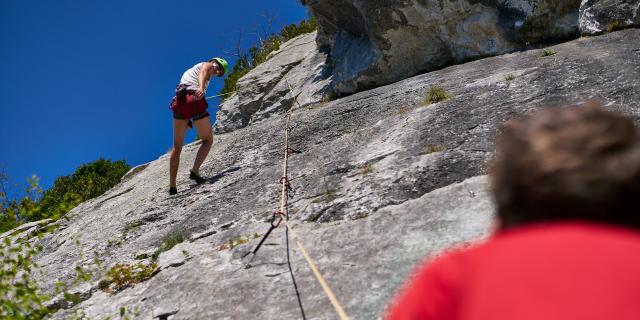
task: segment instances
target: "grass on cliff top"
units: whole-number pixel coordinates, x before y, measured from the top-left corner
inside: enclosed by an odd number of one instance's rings
[[[607,28],[607,32],[612,32],[625,29],[623,23],[617,20],[614,21],[608,24]]]
[[[428,105],[432,103],[436,103],[442,101],[450,99],[450,96],[443,88],[435,86],[432,86],[427,93],[426,97],[422,100],[422,105]]]
[[[272,34],[253,47],[249,48],[248,52],[241,52],[236,63],[233,67],[231,71],[224,80],[224,84],[219,94],[225,94],[222,98],[223,100],[231,96],[230,93],[236,91],[236,86],[237,82],[240,78],[259,65],[267,61],[267,56],[272,52],[280,49],[281,44],[302,34],[310,33],[318,29],[313,15],[309,20],[303,20],[298,24],[291,24],[286,26],[277,34]]]
[[[543,49],[540,54],[540,57],[545,57],[555,55],[557,52],[554,51],[549,49]]]

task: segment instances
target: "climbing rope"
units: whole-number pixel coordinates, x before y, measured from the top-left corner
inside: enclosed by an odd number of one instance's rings
[[[334,307],[339,316],[340,319],[344,320],[348,320],[349,318],[340,303],[320,272],[317,268],[314,262],[308,253],[302,245],[300,241],[289,222],[286,218],[282,217],[282,220],[291,234],[296,244],[300,250],[303,256],[323,289]]]
[[[204,99],[210,99],[212,98],[224,96],[233,94],[234,93],[236,92],[234,91],[232,92],[224,93],[220,94],[207,97]]]
[[[304,247],[289,221],[287,206],[289,192],[293,192],[288,174],[288,158],[290,153],[301,153],[298,151],[294,150],[289,147],[289,133],[292,129],[290,125],[292,108],[288,111],[285,125],[283,174],[279,182],[281,186],[280,209],[274,213],[270,223],[270,227],[254,250],[244,255],[243,258],[252,253],[250,261],[245,264],[245,268],[249,268],[251,263],[259,249],[275,227],[276,229],[283,221],[286,227],[285,232],[287,240],[287,256],[288,254],[288,233],[290,232],[293,239],[320,285],[332,304],[338,315],[341,320],[349,320],[349,317],[322,275],[313,260]],[[292,94],[292,89],[288,81],[289,92],[299,107],[300,107],[297,97]],[[302,312],[303,318],[305,318],[300,299],[298,294],[298,299]],[[297,286],[292,272],[292,278],[297,291]]]

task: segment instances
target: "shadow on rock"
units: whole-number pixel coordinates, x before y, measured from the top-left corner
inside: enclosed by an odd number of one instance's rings
[[[207,182],[211,184],[215,183],[218,180],[227,174],[230,173],[237,171],[238,171],[242,168],[238,166],[235,167],[231,167],[219,173],[218,174],[206,179],[206,183]]]

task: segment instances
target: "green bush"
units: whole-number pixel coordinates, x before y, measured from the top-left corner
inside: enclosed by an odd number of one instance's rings
[[[277,34],[272,34],[256,46],[249,48],[248,52],[241,55],[229,74],[225,79],[223,87],[219,93],[224,95],[223,100],[229,97],[232,92],[236,91],[236,86],[238,79],[245,75],[251,70],[267,60],[267,56],[272,52],[280,49],[280,45],[293,38],[302,34],[309,33],[315,31],[317,27],[315,19],[312,17],[308,20],[304,20],[297,24],[291,24],[286,26]]]
[[[125,173],[129,171],[131,167],[122,160],[113,162],[102,158],[93,162],[81,165],[73,174],[56,179],[53,187],[45,192],[41,202],[41,210],[43,214],[41,218],[50,218],[57,219],[63,214],[69,211],[80,203],[98,196],[102,194],[117,184]]]
[[[41,200],[43,192],[41,187],[39,185],[39,179],[35,175],[27,179],[27,186],[24,190],[24,196],[20,199],[10,199],[2,192],[0,192],[0,233],[14,228],[26,222],[39,220],[40,214],[40,208],[39,203]],[[9,181],[7,176],[3,175],[0,182],[4,191],[4,184]]]
[[[141,263],[133,264],[117,264],[106,273],[106,278],[99,282],[98,287],[102,290],[108,292],[118,291],[149,279],[154,276],[158,268],[158,264],[154,262],[150,264]]]
[[[551,56],[556,54],[557,52],[554,51],[549,49],[544,49],[540,52],[539,56],[542,57],[546,57]]]
[[[305,20],[301,21],[298,25],[294,24],[287,25],[280,31],[280,35],[283,39],[282,42],[285,42],[299,35],[312,32],[317,30],[317,25],[313,15],[309,20]]]
[[[2,264],[0,267],[0,319],[41,319],[51,311],[44,305],[49,297],[42,293],[35,281],[32,278],[33,268],[38,267],[30,260],[42,249],[39,247],[34,247],[24,240],[17,240],[13,241],[8,236],[0,244],[0,252],[2,260]]]
[[[441,87],[437,87],[431,86],[426,96],[423,100],[422,104],[424,105],[428,105],[432,103],[435,103],[449,99],[450,99],[450,95],[442,88]]]
[[[38,178],[34,176],[28,180],[28,186],[25,190],[25,196],[19,200],[9,200],[4,194],[0,195],[3,202],[0,207],[0,232],[6,231],[27,222],[49,218],[56,220],[82,202],[100,195],[117,184],[123,176],[131,167],[122,160],[113,162],[102,158],[93,162],[81,165],[73,174],[56,178],[53,187],[45,191],[40,187]]]
[[[30,244],[36,237],[40,238],[52,229],[44,228],[41,232],[30,238],[20,238],[13,236],[6,237],[0,241],[0,319],[33,320],[39,320],[56,311],[63,305],[72,306],[76,305],[83,300],[78,293],[69,292],[67,283],[61,281],[55,282],[55,295],[60,295],[63,301],[50,300],[51,296],[44,293],[32,276],[38,271],[39,265],[32,261],[34,257],[42,251],[42,246]],[[76,280],[73,285],[93,280],[91,274],[79,265],[80,261],[76,261]],[[97,255],[93,260],[100,264]],[[85,258],[81,253],[80,259]],[[79,246],[79,239],[75,242]],[[76,319],[87,319],[85,318],[72,318]]]
[[[621,22],[617,20],[615,20],[608,24],[607,28],[607,32],[612,32],[625,29],[624,28],[624,24]]]
[[[222,90],[221,88],[220,94],[224,94],[222,97],[223,100],[229,97],[231,93],[236,91],[236,84],[239,79],[250,71],[252,68],[249,62],[249,58],[246,54],[239,59],[233,67],[232,70],[224,80],[224,84]]]
[[[267,56],[272,52],[280,49],[280,45],[284,42],[280,37],[276,35],[272,35],[262,42],[259,47],[251,47],[249,50],[249,54],[252,58],[251,65],[256,66],[263,63],[267,60]]]

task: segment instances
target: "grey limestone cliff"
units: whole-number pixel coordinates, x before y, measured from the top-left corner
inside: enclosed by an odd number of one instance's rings
[[[491,158],[496,131],[506,119],[546,106],[570,104],[597,98],[610,108],[640,119],[640,30],[630,29],[593,37],[586,37],[546,48],[522,51],[456,65],[338,99],[292,107],[291,147],[299,152],[290,157],[289,177],[295,192],[288,205],[293,226],[352,319],[377,319],[416,263],[452,244],[463,245],[486,235],[490,227],[493,209],[487,191],[486,167]],[[133,170],[121,183],[100,197],[84,202],[56,223],[58,229],[39,240],[45,250],[37,259],[43,273],[38,281],[51,293],[57,280],[72,284],[76,265],[96,271],[93,280],[72,286],[83,300],[73,307],[67,305],[51,317],[64,320],[80,308],[94,320],[117,315],[121,306],[138,312],[139,319],[293,319],[301,317],[287,262],[282,226],[275,231],[253,261],[253,267],[245,269],[240,258],[257,244],[258,236],[267,230],[271,215],[278,205],[283,143],[284,108],[245,127],[214,136],[214,146],[201,171],[210,180],[194,186],[186,176],[199,143],[188,144],[183,151],[176,197],[167,195],[168,161],[167,155]],[[169,235],[181,234],[187,240],[158,256],[158,270],[150,279],[111,293],[100,290],[98,284],[105,271],[118,263],[151,263],[151,255]],[[335,313],[296,248],[290,243],[291,264],[307,319],[336,319]],[[432,87],[444,88],[449,99],[425,104],[425,97]],[[305,92],[304,81],[296,81],[294,90]],[[38,226],[29,226],[20,231],[25,235]]]
[[[294,104],[293,97],[297,97],[299,103],[305,105],[322,101],[329,90],[331,78],[327,71],[326,59],[327,55],[318,51],[315,41],[316,32],[297,37],[287,42],[277,51],[271,53],[268,57],[268,61],[256,67],[238,81],[237,86],[237,91],[221,104],[220,109],[216,115],[217,122],[214,128],[216,133],[229,132],[269,117],[276,113],[289,109]],[[289,93],[290,86],[293,92]]]

